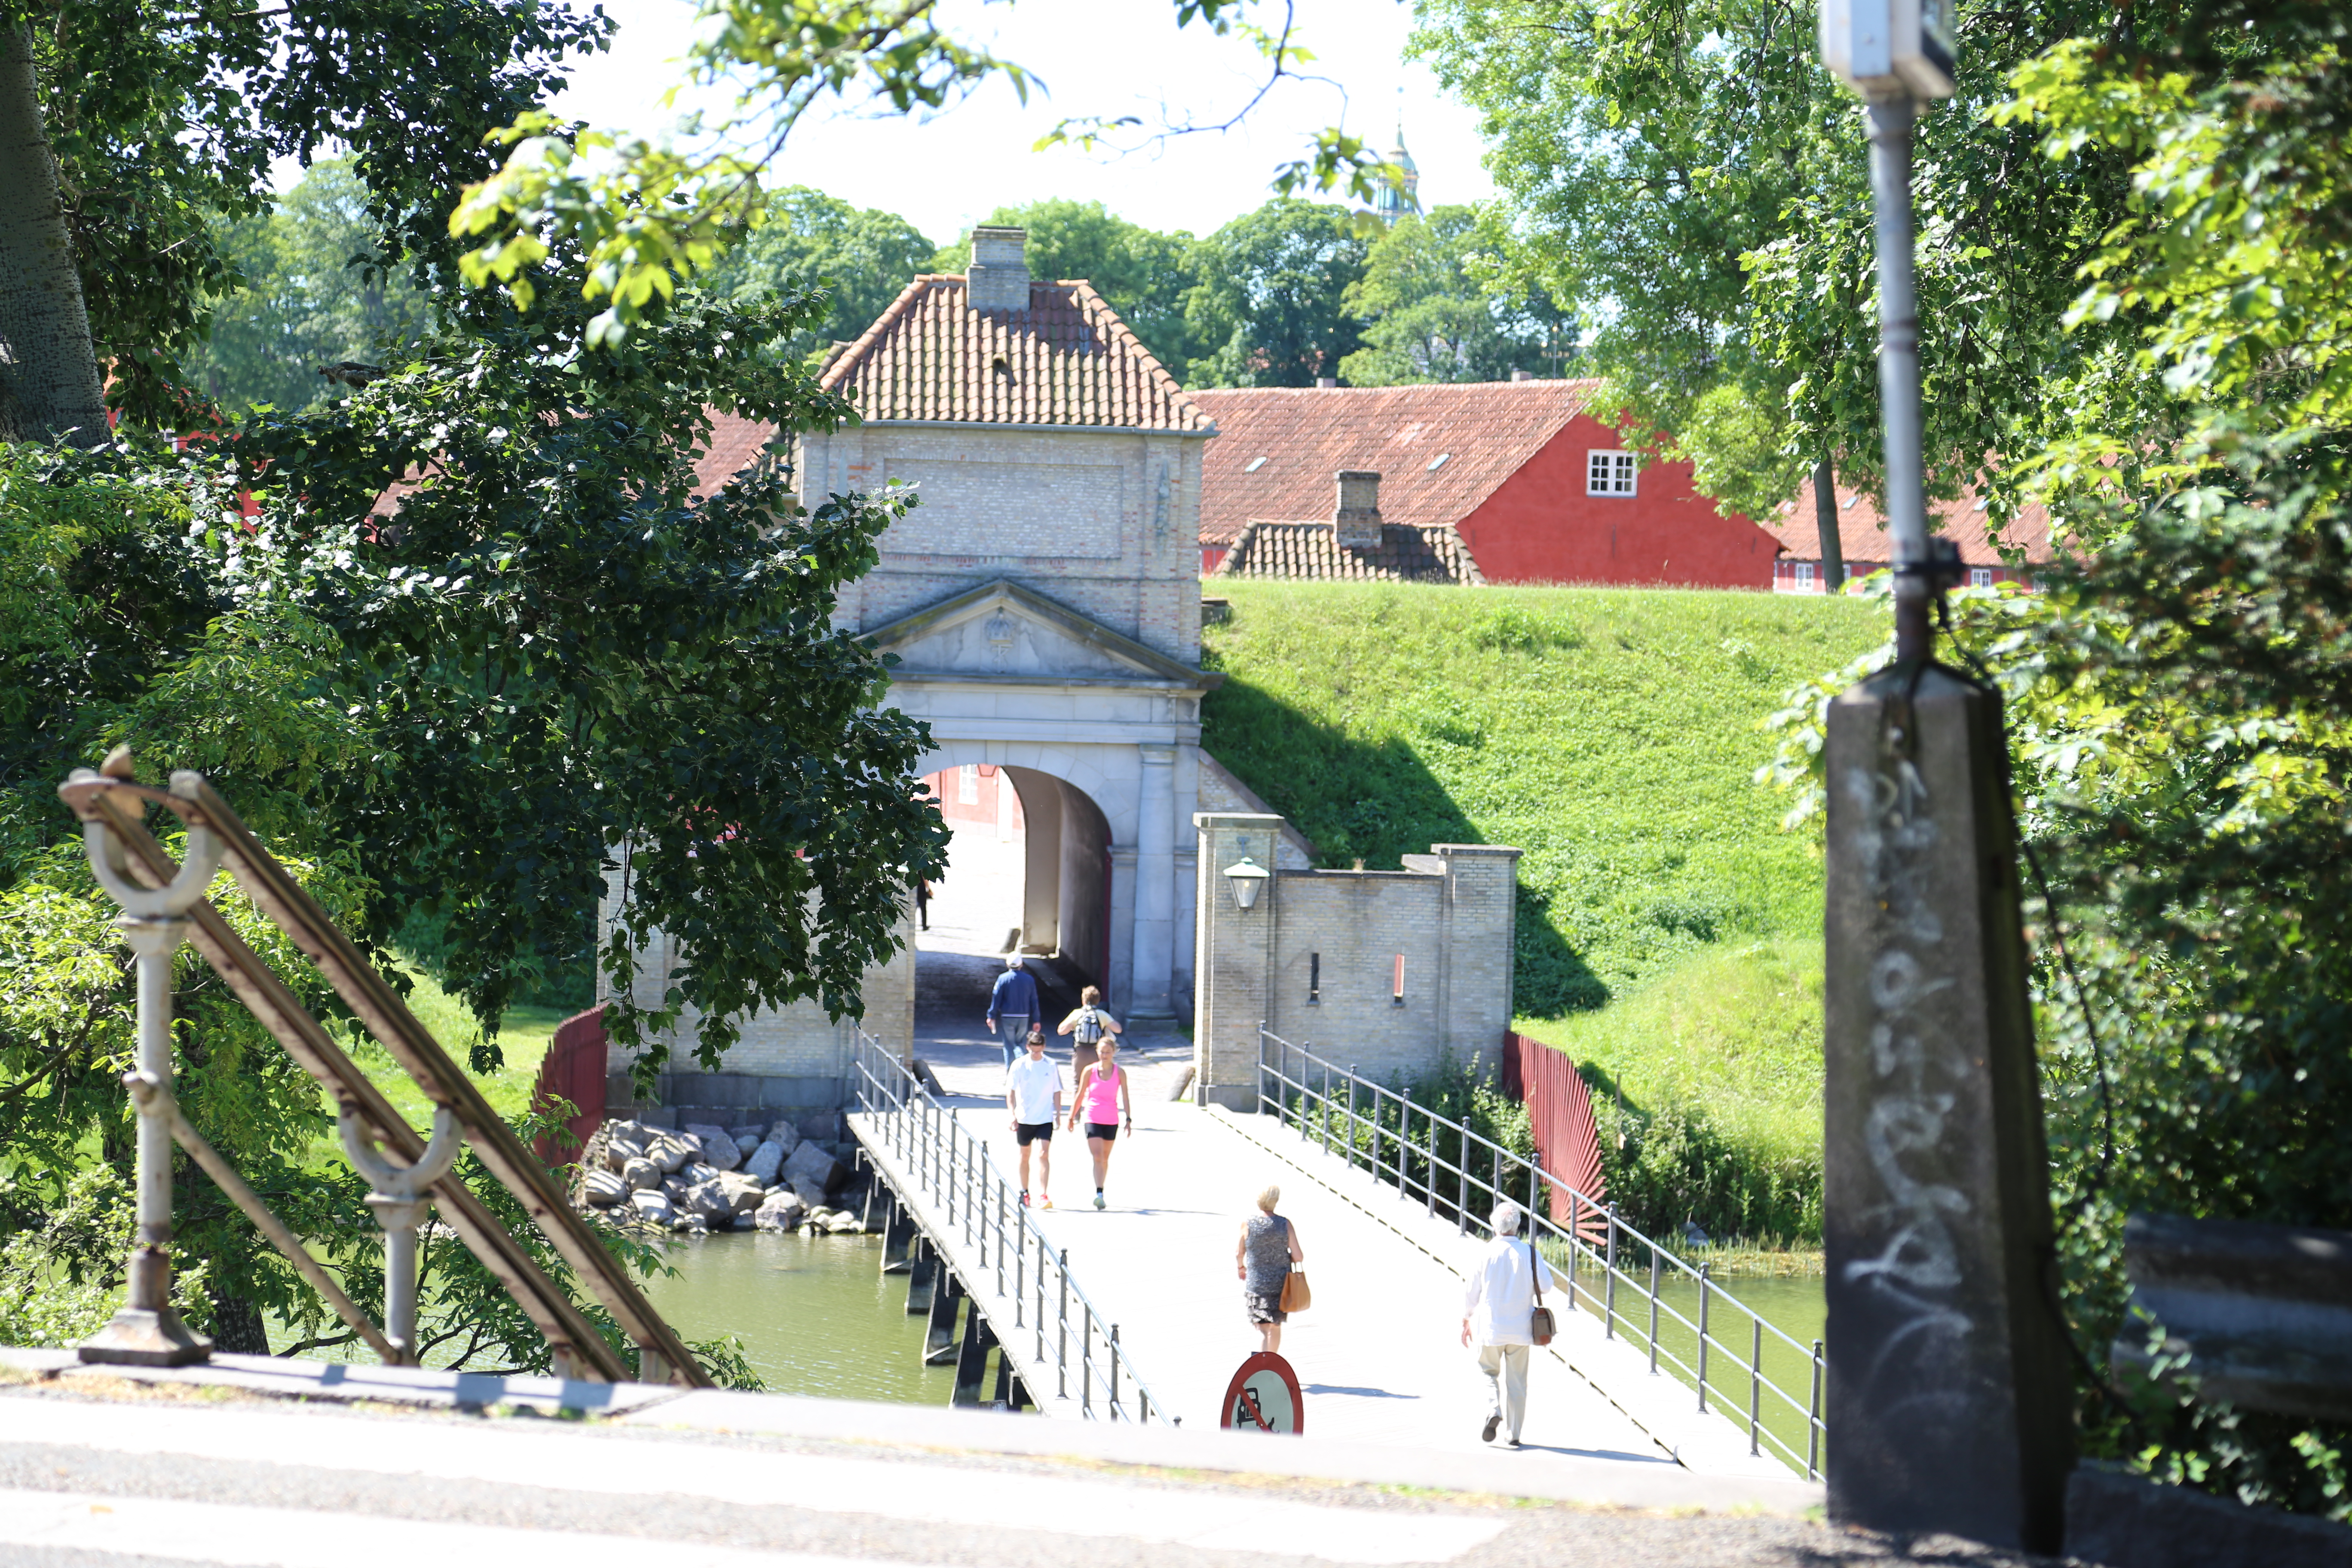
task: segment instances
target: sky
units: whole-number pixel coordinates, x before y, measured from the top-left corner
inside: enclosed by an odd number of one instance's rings
[[[1021,0],[1014,4],[950,0],[950,30],[1023,66],[1044,83],[1024,107],[1008,85],[993,81],[960,104],[917,121],[836,108],[805,119],[768,175],[770,184],[807,184],[856,205],[897,212],[937,242],[950,241],[996,207],[1052,197],[1093,200],[1147,227],[1205,234],[1267,199],[1276,166],[1305,153],[1313,132],[1332,123],[1390,145],[1401,105],[1406,142],[1421,172],[1423,207],[1490,196],[1473,112],[1446,96],[1425,64],[1403,59],[1411,7],[1395,0],[1296,0],[1297,37],[1318,58],[1304,69],[1331,79],[1285,81],[1234,131],[1181,135],[1124,155],[1031,147],[1065,117],[1139,115],[1148,126],[1220,123],[1244,106],[1264,79],[1265,64],[1246,42],[1175,27],[1172,0]],[[674,0],[601,0],[620,26],[612,52],[576,64],[571,85],[551,108],[601,128],[659,135],[677,121],[660,100],[680,78],[695,6]],[[1261,0],[1255,15],[1278,26],[1279,0]]]

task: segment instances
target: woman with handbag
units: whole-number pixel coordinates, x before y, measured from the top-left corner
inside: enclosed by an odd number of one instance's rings
[[[1280,1198],[1280,1187],[1269,1184],[1257,1197],[1258,1214],[1243,1222],[1236,1254],[1237,1275],[1243,1281],[1247,1321],[1261,1330],[1263,1352],[1278,1353],[1283,1324],[1290,1311],[1305,1307],[1305,1275],[1294,1268],[1305,1260],[1294,1225],[1275,1212]],[[1295,1305],[1286,1304],[1286,1294]]]
[[[1542,1301],[1542,1292],[1556,1283],[1547,1262],[1521,1235],[1524,1214],[1517,1205],[1505,1200],[1491,1214],[1493,1239],[1479,1265],[1467,1278],[1461,1332],[1463,1344],[1477,1346],[1477,1364],[1489,1384],[1489,1413],[1479,1434],[1483,1441],[1493,1442],[1499,1427],[1507,1422],[1509,1447],[1519,1447],[1526,1410],[1528,1372],[1532,1345],[1549,1342],[1554,1334],[1554,1316]]]

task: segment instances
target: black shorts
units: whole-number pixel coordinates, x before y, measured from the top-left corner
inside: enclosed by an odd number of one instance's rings
[[[1118,1122],[1105,1123],[1087,1121],[1087,1126],[1088,1139],[1099,1139],[1108,1142],[1115,1140],[1118,1131]]]
[[[1055,1122],[1048,1121],[1041,1123],[1015,1123],[1015,1131],[1019,1144],[1024,1147],[1037,1142],[1050,1142],[1055,1130]]]

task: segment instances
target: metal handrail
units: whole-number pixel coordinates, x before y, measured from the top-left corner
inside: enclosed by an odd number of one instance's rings
[[[1032,1212],[1009,1200],[1013,1191],[986,1144],[935,1098],[906,1064],[860,1028],[855,1049],[855,1098],[859,1110],[871,1117],[907,1173],[934,1200],[941,1224],[976,1248],[975,1268],[993,1271],[997,1295],[1013,1303],[1013,1330],[1033,1335],[1034,1359],[1054,1368],[1059,1398],[1075,1399],[1085,1418],[1181,1424],[1137,1371],[1119,1337],[1119,1326],[1102,1314],[1070,1273],[1068,1248],[1055,1249],[1037,1226]],[[996,1338],[1009,1346],[1012,1338],[1000,1328]]]
[[[1565,1257],[1570,1308],[1580,1305],[1578,1275],[1587,1259],[1600,1274],[1600,1289],[1582,1286],[1583,1301],[1601,1321],[1605,1334],[1640,1340],[1654,1375],[1662,1365],[1696,1391],[1700,1414],[1716,1407],[1747,1426],[1751,1456],[1769,1446],[1809,1479],[1820,1478],[1822,1440],[1822,1344],[1817,1339],[1807,1347],[1712,1280],[1708,1263],[1691,1264],[1618,1217],[1614,1205],[1598,1203],[1539,1165],[1396,1091],[1261,1028],[1257,1102],[1330,1152],[1338,1131],[1339,1155],[1369,1170],[1408,1200],[1420,1194],[1432,1218],[1444,1207],[1455,1215],[1458,1234],[1469,1233],[1475,1194],[1518,1204],[1549,1254]],[[1761,1366],[1766,1334],[1807,1360],[1810,1394],[1803,1401],[1766,1376]],[[1802,1454],[1762,1421],[1767,1391],[1804,1419],[1806,1437]],[[1659,1287],[1662,1267],[1696,1283],[1698,1320],[1693,1322],[1662,1297]],[[1745,1348],[1721,1339],[1710,1317],[1710,1298],[1717,1297],[1751,1321]],[[1697,1364],[1685,1362],[1659,1342],[1662,1317],[1693,1334]],[[1621,1266],[1621,1238],[1647,1257],[1647,1280]],[[1620,1282],[1636,1293],[1635,1310],[1646,1312],[1646,1331],[1618,1304]],[[1449,1162],[1437,1147],[1441,1130],[1454,1135],[1458,1157]],[[1566,1197],[1570,1218],[1564,1226],[1550,1218],[1554,1194]],[[1598,1245],[1580,1234],[1598,1218],[1604,1233]],[[1485,1151],[1485,1172],[1470,1170],[1474,1143]],[[1369,1093],[1369,1112],[1359,1110],[1359,1096]],[[1423,1142],[1412,1138],[1418,1119]],[[1393,1127],[1382,1112],[1393,1106]],[[1416,1183],[1414,1159],[1423,1162]]]

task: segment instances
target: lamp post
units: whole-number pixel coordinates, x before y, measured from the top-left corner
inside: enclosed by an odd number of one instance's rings
[[[1951,96],[1955,54],[1947,0],[1822,0],[1819,40],[1826,67],[1867,100],[1880,313],[1879,355],[1887,518],[1895,580],[1897,659],[1907,662],[1929,658],[1932,647],[1931,605],[1939,569],[1926,524],[1922,465],[1921,404],[1910,185],[1912,129],[1920,100]]]
[[[1952,94],[1956,50],[1948,0],[1823,0],[1819,26],[1823,64],[1867,100],[1879,283],[1882,416],[1896,599],[1895,664],[1838,696],[1829,712],[1827,747],[1824,1227],[1828,1506],[1838,1521],[1895,1531],[1944,1531],[2046,1554],[2059,1550],[2072,1440],[2070,1375],[2055,1295],[2056,1268],[1999,695],[1933,663],[1933,608],[1956,552],[1927,531],[1910,187],[1911,138],[1919,101]]]

